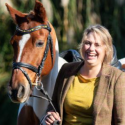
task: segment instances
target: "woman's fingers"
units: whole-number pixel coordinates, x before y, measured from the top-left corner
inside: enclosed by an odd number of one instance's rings
[[[46,121],[45,120],[46,125],[51,125],[51,123],[50,123]]]
[[[52,124],[55,120],[54,119],[50,117],[46,117],[46,119],[47,123],[51,123]]]
[[[56,120],[61,121],[60,117],[58,112],[53,112],[52,114]]]
[[[49,117],[52,121],[55,121],[56,120],[54,116],[53,115],[52,113]]]
[[[50,123],[48,124],[52,124],[55,120],[55,118],[51,115],[53,114],[47,114],[46,119],[45,117],[45,122]]]
[[[53,124],[55,120],[61,121],[59,114],[56,112],[52,112],[54,111],[50,112],[47,112],[47,115],[45,119],[46,124],[49,125]]]

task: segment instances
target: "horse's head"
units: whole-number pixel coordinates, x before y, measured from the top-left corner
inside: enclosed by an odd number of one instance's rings
[[[13,63],[13,67],[12,76],[8,86],[8,93],[12,101],[15,102],[19,103],[23,102],[27,100],[31,93],[31,89],[34,84],[32,83],[36,83],[36,79],[40,80],[42,76],[47,75],[51,70],[54,64],[55,58],[55,53],[56,55],[55,49],[56,35],[54,30],[52,26],[48,21],[46,16],[46,12],[43,6],[40,2],[36,0],[34,10],[32,11],[28,14],[22,13],[14,9],[7,4],[6,5],[9,12],[14,22],[17,26],[17,28],[10,42],[13,47],[14,52]]]

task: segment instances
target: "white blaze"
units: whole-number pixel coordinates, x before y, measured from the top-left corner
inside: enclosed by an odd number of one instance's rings
[[[23,51],[23,49],[25,45],[29,39],[30,38],[30,34],[26,34],[24,35],[23,35],[21,40],[19,42],[19,47],[20,49],[17,62],[20,62],[22,53]]]

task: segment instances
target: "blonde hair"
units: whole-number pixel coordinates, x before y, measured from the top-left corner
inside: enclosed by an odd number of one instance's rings
[[[93,33],[98,34],[98,35],[103,43],[106,47],[106,52],[105,57],[103,63],[108,64],[110,64],[113,56],[113,51],[112,38],[108,30],[108,29],[105,28],[105,27],[98,24],[96,25],[89,26],[87,29],[86,28],[83,34],[83,37],[81,42],[79,46],[79,51],[82,57],[84,58],[82,52],[82,48],[85,41],[85,39],[88,35],[89,33]]]

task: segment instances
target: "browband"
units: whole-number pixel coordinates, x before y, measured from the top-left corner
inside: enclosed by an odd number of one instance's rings
[[[47,31],[51,32],[51,28],[47,25],[42,25],[44,24],[40,25],[39,25],[30,29],[26,30],[24,30],[20,29],[17,25],[16,30],[24,34],[26,33],[30,33],[38,30],[43,28],[49,30]]]

